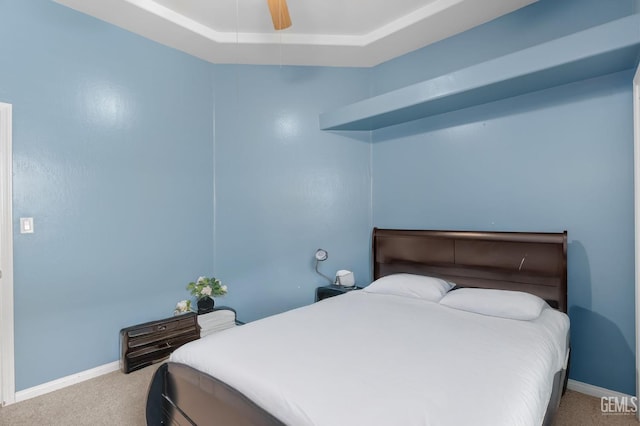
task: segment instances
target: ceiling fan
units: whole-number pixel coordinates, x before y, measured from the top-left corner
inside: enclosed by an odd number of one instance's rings
[[[292,25],[287,5],[286,0],[267,0],[275,30],[282,30],[287,28]]]

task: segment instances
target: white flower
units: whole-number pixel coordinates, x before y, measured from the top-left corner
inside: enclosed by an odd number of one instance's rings
[[[212,294],[212,290],[211,287],[207,286],[202,288],[201,293],[202,295],[209,296]]]
[[[203,276],[202,276],[198,278],[196,282],[198,284],[203,283],[206,278]]]
[[[223,292],[223,293],[227,293],[227,287],[226,285],[222,285],[221,288]]]
[[[176,304],[176,307],[174,311],[174,315],[178,315],[182,314],[191,310],[191,308],[190,304],[191,304],[190,300],[182,300]]]

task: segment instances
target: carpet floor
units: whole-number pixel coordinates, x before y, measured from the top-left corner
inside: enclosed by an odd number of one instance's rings
[[[115,372],[62,389],[36,398],[0,408],[0,425],[15,426],[145,426],[145,404],[148,385],[157,366],[146,368],[126,375],[119,372]],[[593,426],[600,425],[623,426],[639,426],[637,420],[632,415],[602,415],[600,405],[600,399],[575,392],[568,391],[562,399],[555,426]]]

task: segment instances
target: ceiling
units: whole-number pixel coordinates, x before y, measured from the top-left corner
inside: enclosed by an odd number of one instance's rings
[[[213,63],[342,66],[370,67],[419,48],[459,33],[525,6],[538,0],[287,0],[293,26],[277,33],[273,28],[266,0],[53,0],[61,4]]]

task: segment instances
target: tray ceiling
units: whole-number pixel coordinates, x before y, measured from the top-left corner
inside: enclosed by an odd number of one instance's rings
[[[370,67],[466,30],[530,4],[538,0],[393,0],[287,0],[293,24],[289,29],[277,32],[273,28],[266,0],[68,0],[55,0],[56,2],[213,63],[225,63]]]

